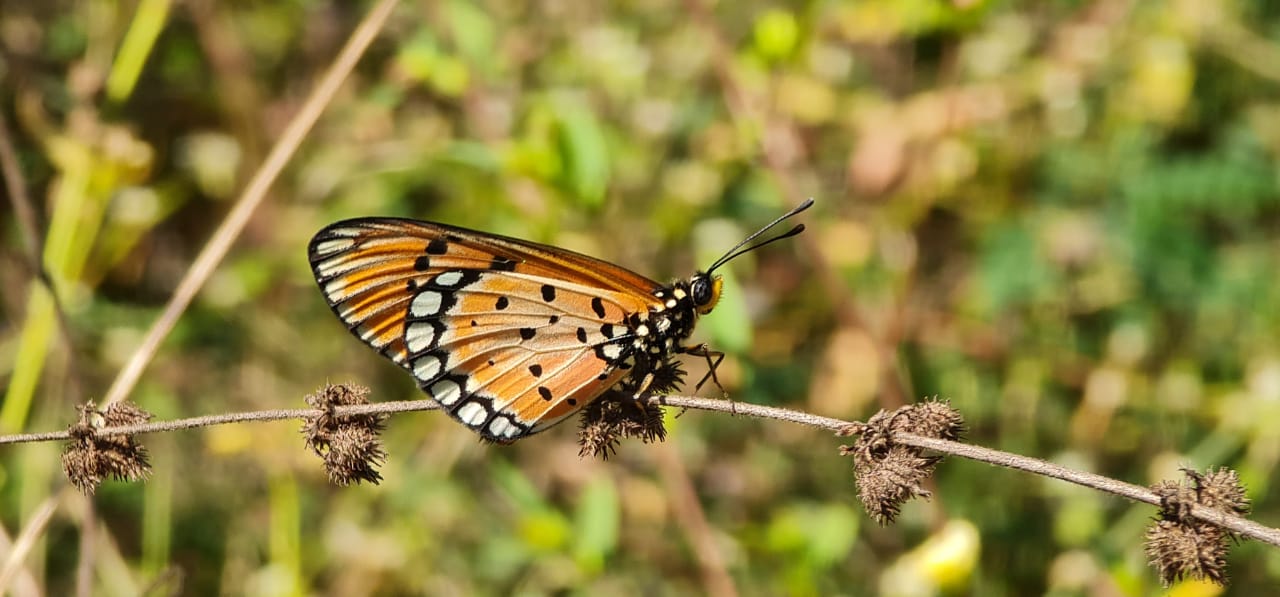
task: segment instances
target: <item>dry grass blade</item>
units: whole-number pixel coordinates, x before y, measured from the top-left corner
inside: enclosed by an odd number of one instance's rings
[[[160,316],[148,331],[144,339],[121,370],[103,399],[103,405],[111,405],[125,398],[132,390],[160,346],[199,290],[213,273],[262,201],[271,185],[292,157],[303,140],[382,27],[396,4],[396,0],[381,0],[356,28],[339,55],[288,126],[231,210],[186,272]]]
[[[2,567],[0,567],[0,592],[7,594],[9,586],[15,575],[38,540],[43,534],[45,528],[56,510],[57,502],[52,499],[48,499],[41,503],[31,516],[6,557]]]
[[[36,597],[43,594],[34,576],[28,568],[20,567],[10,579],[9,586],[0,586],[0,591],[4,591],[4,594],[16,597]],[[4,529],[0,529],[0,554],[8,554],[12,552],[14,544]]]

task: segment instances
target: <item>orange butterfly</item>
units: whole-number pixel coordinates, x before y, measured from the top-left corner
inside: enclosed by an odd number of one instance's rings
[[[616,386],[637,395],[649,388],[655,374],[677,354],[713,355],[704,345],[684,346],[699,316],[711,312],[720,297],[722,280],[713,271],[738,255],[803,231],[803,224],[767,241],[743,248],[772,227],[813,205],[810,199],[742,241],[705,271],[665,286],[619,266],[561,248],[436,223],[394,218],[361,218],[336,222],[317,233],[309,245],[309,259],[316,279],[330,307],[358,338],[413,374],[419,384],[449,415],[488,440],[506,444],[549,428]]]

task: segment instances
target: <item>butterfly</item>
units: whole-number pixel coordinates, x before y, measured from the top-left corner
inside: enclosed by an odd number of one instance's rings
[[[433,398],[446,413],[487,440],[505,444],[548,429],[612,389],[619,388],[637,397],[652,385],[656,374],[672,371],[671,359],[680,354],[706,356],[710,365],[713,353],[704,345],[685,345],[699,316],[709,313],[720,299],[722,281],[714,272],[736,256],[802,232],[804,225],[754,245],[749,244],[775,226],[813,205],[809,199],[742,241],[704,271],[665,285],[615,264],[553,246],[437,223],[398,218],[372,217],[339,221],[320,230],[309,243],[309,259],[316,281],[331,309],[356,337],[413,375],[421,389]]]

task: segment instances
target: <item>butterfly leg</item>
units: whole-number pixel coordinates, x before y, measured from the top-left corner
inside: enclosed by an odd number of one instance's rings
[[[655,378],[654,373],[650,370],[636,385],[633,394],[633,398],[638,401],[640,400],[641,396],[652,384]]]
[[[701,356],[705,358],[708,366],[708,372],[695,386],[695,392],[702,387],[709,378],[722,392],[723,397],[729,399],[731,407],[731,415],[736,417],[736,403],[723,386],[716,375],[716,370],[725,358],[725,353],[717,351],[710,350],[707,344],[704,343],[690,348],[686,352],[691,355],[696,356]]]
[[[718,388],[726,395],[728,394],[718,379],[716,374],[716,370],[725,357],[725,353],[717,351],[710,350],[706,343],[682,348],[682,352],[689,355],[704,357],[707,363],[709,369],[707,374],[695,385],[695,391],[699,390],[708,380],[713,381]]]
[[[700,356],[705,358],[708,366],[708,372],[695,386],[695,392],[701,388],[709,379],[719,388],[724,396],[730,396],[716,376],[716,370],[725,357],[725,353],[717,351],[710,350],[708,345],[704,343],[697,345],[683,348],[682,352],[694,356]],[[731,405],[735,405],[735,408],[731,414],[736,415],[736,407],[736,403],[731,400]]]

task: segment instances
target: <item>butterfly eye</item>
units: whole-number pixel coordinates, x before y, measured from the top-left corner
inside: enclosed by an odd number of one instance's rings
[[[691,282],[690,293],[695,304],[700,306],[705,304],[711,300],[711,285],[709,280],[705,275],[701,275],[694,278]]]
[[[719,299],[721,283],[719,278],[700,273],[690,280],[690,295],[695,307],[699,314],[707,314],[714,308]]]

